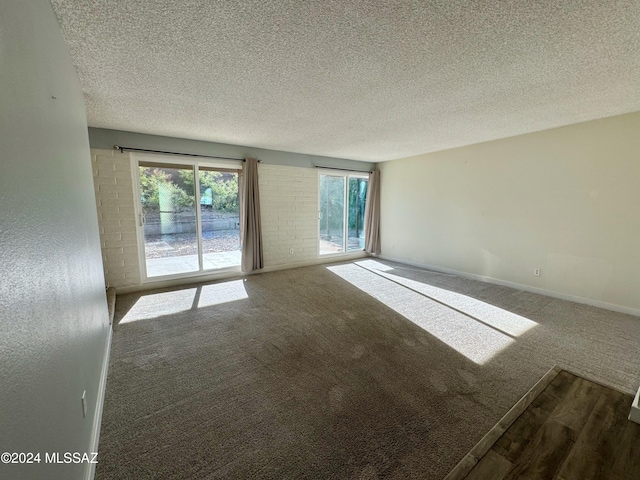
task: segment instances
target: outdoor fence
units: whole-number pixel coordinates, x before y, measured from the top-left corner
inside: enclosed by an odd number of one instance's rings
[[[160,214],[160,218],[149,220],[144,224],[144,234],[147,236],[170,234],[193,233],[197,231],[197,226],[195,218],[188,219],[180,218],[173,214]],[[239,229],[239,217],[231,217],[216,219],[202,219],[202,228],[203,232],[212,231]]]

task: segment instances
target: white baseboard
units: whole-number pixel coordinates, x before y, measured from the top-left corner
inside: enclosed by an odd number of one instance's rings
[[[90,448],[88,453],[98,452],[99,439],[106,388],[107,379],[111,344],[113,330],[111,325],[109,325],[105,349],[97,398],[94,415],[94,422],[92,427],[91,442]],[[87,464],[87,469],[85,478],[88,480],[94,480],[96,464],[92,463]],[[98,457],[98,463],[100,460],[99,455]]]
[[[639,388],[637,393],[632,404],[631,410],[628,419],[636,423],[640,424],[640,388]]]
[[[640,309],[623,306],[563,293],[503,280],[491,277],[459,271],[438,266],[409,261],[385,255],[378,255],[378,258],[443,273],[455,275],[462,277],[494,284],[539,294],[551,297],[597,307],[621,313],[628,314],[640,317]]]

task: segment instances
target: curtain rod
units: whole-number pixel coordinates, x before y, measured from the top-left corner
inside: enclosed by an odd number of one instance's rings
[[[344,168],[332,167],[327,166],[315,165],[315,168],[326,169],[343,171],[347,171],[361,173],[373,173],[372,171],[362,170],[348,169]]]
[[[121,154],[126,150],[130,151],[134,151],[175,155],[194,157],[208,158],[228,160],[245,161],[247,160],[243,158],[224,157],[220,156],[203,155],[184,153],[164,151],[153,150],[136,148],[130,147],[125,147],[117,145],[113,145],[114,150],[120,150]],[[257,161],[260,163],[262,162],[259,160]]]

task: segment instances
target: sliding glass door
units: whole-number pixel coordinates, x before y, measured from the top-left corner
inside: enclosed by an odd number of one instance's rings
[[[347,245],[348,251],[364,250],[364,226],[366,198],[368,183],[368,178],[358,177],[349,177],[348,182],[348,224]]]
[[[341,253],[360,250],[364,249],[364,214],[368,181],[368,177],[337,173],[328,173],[319,175],[319,254],[324,255]]]
[[[341,176],[320,175],[320,213],[319,217],[320,221],[320,254],[337,253],[345,251],[344,223],[345,215],[344,207],[345,203],[345,190],[346,178]]]
[[[186,183],[194,183],[194,166],[163,165],[139,163],[140,194],[144,236],[144,248],[147,277],[154,277],[199,271],[198,251],[197,218],[193,188],[190,193],[185,187]]]
[[[240,179],[240,169],[221,168],[194,161],[170,164],[156,161],[140,161],[138,163],[138,185],[140,196],[140,243],[143,253],[143,270],[148,278],[194,275],[205,271],[240,266],[240,245],[238,188]]]
[[[231,267],[240,265],[239,194],[239,175],[238,171],[223,170],[204,167],[199,167],[199,176],[201,224],[201,237],[203,264],[205,270]]]

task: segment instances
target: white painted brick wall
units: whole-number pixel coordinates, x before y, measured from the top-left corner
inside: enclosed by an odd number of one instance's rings
[[[110,150],[91,149],[96,201],[102,248],[105,280],[109,286],[116,287],[134,286],[140,284],[141,280],[139,265],[138,248],[136,233],[136,223],[130,154],[117,152]]]
[[[313,261],[317,259],[318,238],[317,223],[318,199],[318,178],[316,169],[262,164],[259,167],[259,179],[265,267],[301,262]],[[288,252],[291,247],[295,250],[293,256]]]
[[[316,169],[260,164],[259,171],[265,266],[281,266],[290,263],[311,262],[317,259],[318,238],[317,227],[318,195],[318,178]],[[131,287],[141,284],[132,175],[130,154],[107,150],[91,149],[98,218],[99,222],[106,282],[113,287]],[[294,248],[294,254],[290,255],[289,248]]]

